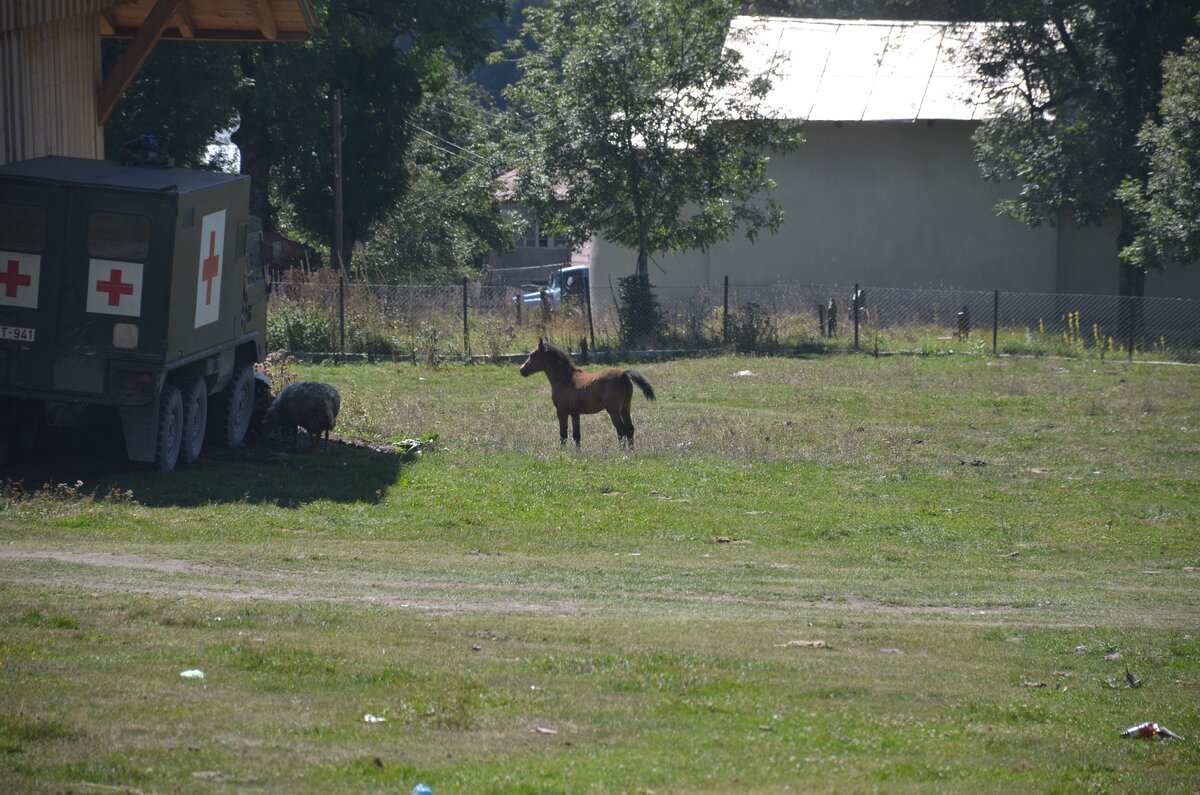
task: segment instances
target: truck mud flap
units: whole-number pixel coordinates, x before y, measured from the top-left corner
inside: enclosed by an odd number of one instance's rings
[[[156,455],[159,401],[154,399],[143,406],[121,407],[119,411],[128,459],[137,462],[155,462]]]

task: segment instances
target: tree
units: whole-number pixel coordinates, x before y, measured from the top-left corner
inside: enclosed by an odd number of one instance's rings
[[[370,232],[363,252],[355,257],[356,268],[367,280],[424,283],[453,281],[469,275],[478,275],[490,250],[510,248],[518,230],[515,222],[502,211],[492,164],[499,135],[497,114],[479,88],[467,84],[454,72],[446,72],[424,88],[422,102],[411,125],[416,134],[408,148],[406,167],[407,192]]]
[[[121,161],[123,145],[137,137],[153,133],[167,146],[179,166],[206,167],[207,149],[217,132],[230,128],[237,119],[236,88],[242,78],[238,68],[238,45],[161,41],[134,82],[130,85],[105,126],[105,157]],[[106,71],[111,69],[128,46],[127,42],[106,40],[102,49]]]
[[[409,122],[421,99],[421,81],[455,65],[467,67],[483,58],[491,42],[486,20],[505,11],[505,0],[322,0],[323,21],[312,41],[300,47],[255,46],[245,52],[242,69],[248,78],[239,111],[241,125],[232,137],[243,153],[243,171],[256,180],[259,192],[254,194],[267,217],[273,216],[265,186],[273,184],[290,203],[300,226],[329,240],[332,220],[332,138],[329,96],[337,88],[343,92],[343,142],[344,228],[341,236],[348,246],[364,237],[406,191],[405,153],[412,134]]]
[[[1149,150],[1136,144],[1145,122],[1158,116],[1164,59],[1197,32],[1197,0],[1075,2],[1071,0],[989,0],[989,17],[999,21],[986,27],[968,53],[978,71],[980,84],[999,113],[982,124],[976,135],[976,154],[986,178],[1020,180],[1019,196],[1000,205],[1005,212],[1031,225],[1055,221],[1060,213],[1070,211],[1078,224],[1095,224],[1114,211],[1121,215],[1120,249],[1128,247],[1142,230],[1143,220],[1125,206],[1120,187],[1129,179],[1144,183],[1151,169]],[[1127,260],[1121,265],[1120,292],[1124,295],[1142,295],[1146,263]]]
[[[751,240],[763,229],[775,231],[783,219],[767,173],[768,153],[790,151],[801,142],[796,123],[766,119],[761,104],[773,72],[751,76],[725,38],[738,3],[725,0],[552,0],[543,8],[527,7],[523,39],[509,43],[521,76],[506,94],[520,121],[518,191],[544,222],[576,243],[598,232],[638,252],[635,275],[648,282],[648,260],[654,253],[706,247],[742,229]]]
[[[1119,195],[1139,224],[1140,232],[1122,255],[1136,267],[1160,267],[1168,263],[1188,263],[1200,260],[1200,39],[1189,39],[1182,52],[1165,58],[1160,121],[1149,120],[1141,131],[1138,143],[1150,162],[1145,180],[1129,180]]]
[[[219,130],[238,124],[231,137],[241,152],[241,171],[251,176],[251,209],[271,232],[277,230],[274,196],[287,203],[298,225],[316,240],[331,240],[332,216],[330,92],[343,90],[345,217],[344,241],[360,240],[406,190],[405,152],[412,134],[409,123],[421,97],[421,83],[454,65],[468,66],[482,59],[493,43],[486,21],[505,10],[505,0],[314,0],[319,22],[313,39],[303,44],[218,45],[193,43],[156,49],[118,109],[120,134],[108,137],[115,147],[134,134],[153,132],[173,143],[180,164],[203,163],[203,150]]]

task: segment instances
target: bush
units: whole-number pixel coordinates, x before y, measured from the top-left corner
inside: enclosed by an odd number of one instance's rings
[[[729,323],[730,343],[736,351],[746,353],[768,352],[777,348],[779,344],[777,328],[770,312],[760,304],[751,302],[744,305],[740,311],[731,314]]]
[[[634,275],[618,279],[620,333],[620,345],[625,348],[644,348],[657,346],[666,334],[666,324],[663,310],[657,295],[653,292],[648,277]]]
[[[313,304],[276,296],[272,298],[267,317],[267,347],[274,350],[279,349],[306,352],[320,352],[329,350],[334,323],[329,311]]]

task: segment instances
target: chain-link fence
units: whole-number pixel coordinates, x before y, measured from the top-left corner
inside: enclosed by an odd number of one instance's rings
[[[274,284],[268,316],[268,345],[298,353],[341,354],[431,362],[466,357],[498,358],[527,352],[542,336],[581,353],[648,351],[667,353],[730,350],[749,353],[774,353],[860,350],[875,353],[984,353],[1108,357],[1200,361],[1200,301],[1074,294],[1049,294],[786,284],[730,284],[713,287],[650,287],[651,299],[634,301],[610,287],[593,286],[589,297],[556,305],[548,294],[530,301],[515,288],[467,283],[456,285],[366,285],[326,281]]]

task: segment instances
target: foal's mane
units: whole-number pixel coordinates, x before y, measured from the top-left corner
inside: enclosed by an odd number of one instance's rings
[[[547,355],[550,364],[560,375],[569,376],[578,369],[569,353],[565,349],[548,342],[544,342],[543,352]]]

